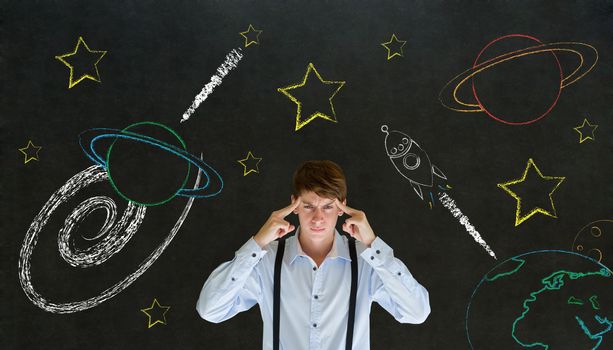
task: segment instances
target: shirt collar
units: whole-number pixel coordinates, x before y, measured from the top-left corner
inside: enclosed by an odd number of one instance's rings
[[[348,261],[351,261],[349,250],[347,242],[339,233],[335,228],[334,239],[332,247],[326,258],[342,258]],[[298,238],[300,233],[300,227],[298,227],[295,235],[288,240],[287,248],[286,252],[284,256],[286,263],[292,264],[295,259],[300,256],[306,257],[307,255],[303,250],[301,246]]]

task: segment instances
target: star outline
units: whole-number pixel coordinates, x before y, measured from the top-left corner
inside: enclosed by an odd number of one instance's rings
[[[515,217],[515,225],[516,227],[534,215],[540,213],[557,219],[557,212],[553,200],[552,195],[561,183],[564,181],[565,177],[547,176],[543,175],[534,162],[530,157],[521,178],[498,184],[496,185],[510,195],[517,201]],[[558,180],[558,182],[549,193],[549,198],[553,212],[552,213],[545,209],[537,206],[533,208],[526,214],[522,216],[521,211],[522,199],[513,191],[508,187],[525,181],[529,170],[532,166],[534,168],[540,178],[547,180]]]
[[[237,161],[239,163],[244,167],[243,172],[243,176],[245,176],[251,173],[252,172],[259,173],[259,166],[258,166],[262,159],[254,156],[251,151],[248,151],[248,153],[246,157]],[[249,166],[249,170],[247,170],[248,166],[246,163],[250,159],[257,160],[255,164],[255,169]]]
[[[408,41],[400,40],[395,36],[395,33],[391,33],[393,34],[388,42],[381,43],[382,46],[387,49],[387,59],[388,61],[397,56],[402,57],[404,57],[403,50],[403,48],[407,42]],[[392,51],[388,45],[390,45],[394,43],[394,42],[397,43],[401,44],[399,48],[400,50],[400,54],[397,50],[392,53]]]
[[[245,47],[247,47],[253,44],[259,45],[259,37],[263,30],[256,30],[250,23],[247,30],[243,32],[239,32],[239,34],[245,38]],[[255,40],[251,39],[251,41],[248,36],[251,33],[256,33],[256,37]]]
[[[97,65],[104,56],[106,55],[107,51],[97,50],[91,50],[82,37],[83,36],[79,36],[77,43],[73,52],[60,55],[54,57],[56,58],[70,69],[69,82],[69,90],[77,84],[85,79],[90,79],[99,83],[101,83],[101,80]],[[94,68],[96,73],[96,78],[92,75],[85,73],[74,82],[74,67],[70,63],[65,60],[65,58],[75,55],[78,51],[81,44],[83,44],[88,52],[93,53],[101,53],[100,57],[96,61],[94,64]]]
[[[23,155],[24,153],[24,165],[33,160],[38,161],[39,161],[39,153],[42,148],[42,146],[37,146],[30,140],[28,140],[28,142],[26,146],[18,149]],[[35,154],[34,156],[31,156],[29,150],[31,149],[36,149]]]
[[[580,139],[579,141],[581,145],[584,141],[591,140],[595,141],[594,131],[599,127],[598,126],[597,124],[590,124],[586,117],[584,119],[583,124],[574,128],[573,129],[579,133]],[[586,123],[590,130],[590,134],[592,134],[585,137],[582,135],[584,135],[582,130],[586,127]]]
[[[332,100],[341,88],[345,85],[346,81],[340,81],[324,80],[315,67],[313,63],[308,63],[307,70],[303,78],[302,82],[287,86],[282,88],[278,88],[277,90],[285,95],[293,102],[297,104],[296,122],[295,131],[297,131],[313,120],[318,117],[332,122],[337,123],[336,114]],[[308,81],[308,77],[311,72],[314,72],[317,77],[322,84],[331,85],[335,84],[340,85],[328,99],[332,113],[332,117],[322,112],[317,112],[310,115],[304,120],[301,120],[302,103],[288,91],[299,88],[304,87]]]
[[[165,316],[168,311],[170,308],[170,306],[161,306],[155,297],[154,300],[149,308],[141,309],[140,311],[144,313],[148,316],[148,328],[150,328],[159,323],[166,325],[166,320]],[[156,306],[156,304],[158,309],[165,309],[162,315],[163,321],[159,319],[156,319],[155,322],[151,323],[152,318],[148,311],[149,311],[153,310]]]

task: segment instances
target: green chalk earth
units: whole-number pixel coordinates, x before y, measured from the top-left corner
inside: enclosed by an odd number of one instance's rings
[[[613,349],[612,331],[613,325],[613,278],[610,269],[589,257],[566,251],[538,251],[524,254],[511,258],[497,265],[486,274],[477,285],[470,299],[466,314],[466,332],[471,349],[520,349],[547,350],[570,349],[574,350]]]

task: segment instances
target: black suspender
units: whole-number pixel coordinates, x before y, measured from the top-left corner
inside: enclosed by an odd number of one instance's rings
[[[351,261],[351,290],[349,304],[349,308],[348,323],[346,335],[346,350],[351,350],[352,348],[353,335],[355,316],[357,289],[358,275],[357,256],[356,252],[355,239],[351,237],[348,237],[348,241]]]
[[[287,238],[278,239],[278,248],[275,261],[274,276],[273,299],[273,350],[279,350],[279,344],[280,336],[279,332],[280,324],[280,304],[281,270],[285,247],[285,241]],[[358,269],[356,247],[354,238],[348,237],[349,250],[351,261],[351,287],[349,303],[349,310],[346,337],[346,350],[351,350],[352,346],[357,292]]]
[[[285,239],[279,239],[278,244],[278,248],[276,256],[274,272],[273,302],[273,350],[279,350],[280,307],[280,284],[282,261],[284,253],[285,247]]]

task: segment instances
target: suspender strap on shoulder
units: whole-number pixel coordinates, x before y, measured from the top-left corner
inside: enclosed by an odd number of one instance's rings
[[[352,348],[353,335],[355,318],[355,313],[357,292],[358,272],[358,265],[355,241],[352,237],[348,237],[348,241],[351,261],[351,288],[349,304],[349,309],[347,329],[346,336],[346,350],[351,350]]]
[[[285,239],[278,239],[278,248],[275,261],[274,274],[273,302],[273,350],[279,350],[280,332],[279,334],[280,326],[280,286],[281,288],[280,280],[281,274],[282,260],[284,255],[285,243]]]

